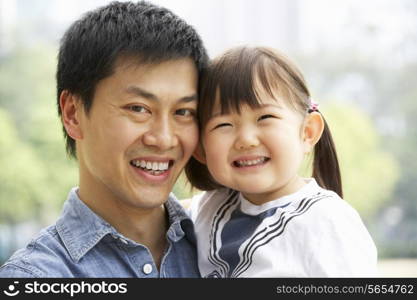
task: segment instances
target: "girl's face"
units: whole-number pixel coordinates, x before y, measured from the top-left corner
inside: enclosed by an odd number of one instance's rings
[[[305,136],[305,121],[302,114],[289,106],[285,101],[277,101],[265,93],[260,95],[263,100],[260,108],[253,109],[246,105],[242,106],[240,114],[234,112],[224,115],[220,114],[219,100],[217,99],[212,115],[205,127],[202,136],[202,143],[205,154],[204,159],[208,168],[214,179],[219,183],[225,186],[242,192],[246,199],[257,205],[293,193],[304,185],[304,181],[297,174],[305,154],[313,148]]]

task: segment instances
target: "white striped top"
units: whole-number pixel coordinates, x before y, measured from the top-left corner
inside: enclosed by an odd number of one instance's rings
[[[377,250],[373,241],[356,210],[335,193],[321,188],[314,179],[307,179],[307,184],[296,193],[259,205],[254,205],[243,197],[239,192],[228,189],[221,189],[203,193],[193,197],[190,209],[190,213],[195,225],[197,237],[199,269],[203,277],[376,277]]]

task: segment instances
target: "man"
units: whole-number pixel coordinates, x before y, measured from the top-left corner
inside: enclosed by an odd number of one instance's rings
[[[0,277],[199,277],[198,272],[193,224],[170,192],[177,178],[193,152],[198,140],[198,130],[195,115],[197,97],[198,75],[207,62],[207,55],[199,37],[193,28],[166,9],[147,3],[115,2],[86,14],[71,26],[63,37],[59,51],[57,77],[58,105],[69,154],[77,158],[79,166],[79,187],[71,190],[61,216],[55,224],[47,228],[25,248],[17,251],[0,269]]]

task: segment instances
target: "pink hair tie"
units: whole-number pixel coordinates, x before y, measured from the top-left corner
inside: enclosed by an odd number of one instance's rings
[[[319,103],[310,98],[310,103],[308,112],[310,113],[316,111],[318,111],[319,104],[317,104]]]

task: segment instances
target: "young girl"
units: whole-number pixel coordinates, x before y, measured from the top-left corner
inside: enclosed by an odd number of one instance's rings
[[[197,235],[199,267],[202,277],[354,277],[375,276],[377,255],[375,246],[359,215],[342,197],[342,188],[337,156],[329,129],[317,105],[312,100],[301,73],[287,58],[272,49],[243,47],[232,49],[213,61],[201,80],[198,114],[201,132],[201,145],[186,169],[187,176],[193,186],[206,192],[197,196],[192,200],[191,211]],[[314,151],[313,173],[311,178],[304,178],[297,174],[305,156]]]

